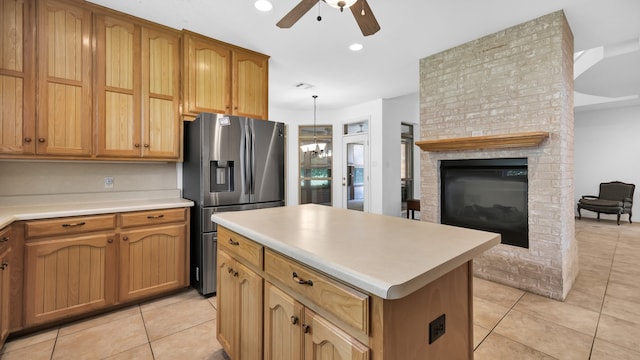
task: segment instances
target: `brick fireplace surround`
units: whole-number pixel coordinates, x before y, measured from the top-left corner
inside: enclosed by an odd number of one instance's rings
[[[430,140],[467,137],[480,130],[484,136],[539,131],[549,132],[549,137],[537,147],[506,149],[490,149],[435,152],[421,152],[421,221],[440,222],[440,185],[439,160],[520,157],[528,157],[528,179],[529,249],[500,244],[474,260],[474,275],[563,301],[572,286],[578,272],[577,249],[574,233],[573,136],[573,36],[563,12],[558,11],[425,58],[420,61],[420,96],[421,140]]]

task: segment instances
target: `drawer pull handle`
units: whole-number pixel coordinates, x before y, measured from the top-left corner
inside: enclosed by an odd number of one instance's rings
[[[303,333],[307,334],[308,333],[310,332],[310,326],[306,324],[303,324],[302,327]]]
[[[299,284],[313,286],[313,281],[311,280],[303,280],[299,278],[296,272],[293,272],[292,275],[292,279]]]
[[[0,237],[0,242],[6,242],[10,240],[9,237],[2,237],[1,239]]]
[[[240,243],[238,241],[234,241],[234,240],[230,238],[228,241],[229,244],[235,246],[239,246]]]
[[[292,315],[290,319],[292,324],[295,325],[297,324],[299,319],[298,318],[297,316],[293,315]]]
[[[161,215],[149,215],[148,214],[147,219],[159,219],[164,217],[164,214],[159,214]]]
[[[81,222],[77,223],[63,224],[62,223],[62,227],[66,228],[73,227],[82,226],[86,224],[86,222]]]
[[[5,269],[7,268],[9,264],[8,263],[6,260],[3,260],[2,264],[0,265],[0,269],[4,270]]]

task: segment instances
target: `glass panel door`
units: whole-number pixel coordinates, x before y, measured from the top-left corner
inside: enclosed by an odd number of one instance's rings
[[[313,203],[332,206],[332,127],[319,125],[317,127],[311,126],[300,126],[299,131],[299,167],[300,171],[299,176],[299,204]]]
[[[343,152],[344,156],[343,179],[342,183],[343,187],[343,207],[353,210],[364,211],[368,211],[368,172],[367,168],[368,158],[367,134],[344,136],[343,141],[344,147]]]

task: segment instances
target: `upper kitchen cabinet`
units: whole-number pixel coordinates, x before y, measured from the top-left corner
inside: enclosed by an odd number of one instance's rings
[[[92,103],[91,88],[92,76],[91,27],[92,15],[90,11],[74,2],[51,0],[38,1],[37,38],[38,79],[37,102],[36,146],[36,153],[47,155],[61,155],[82,157],[91,155],[91,131]]]
[[[35,152],[35,19],[35,6],[33,1],[19,0],[0,0],[0,12],[2,19],[0,23],[0,154],[31,154]]]
[[[183,107],[182,112],[185,119],[190,120],[202,112],[224,113],[262,119],[268,119],[268,56],[221,42],[184,30],[184,39],[183,62],[184,66],[183,79]]]
[[[97,123],[96,127],[97,143],[96,153],[98,157],[175,159],[179,158],[180,138],[179,95],[179,64],[180,36],[179,32],[153,25],[136,21],[130,17],[121,17],[98,14],[96,18],[96,91]]]
[[[247,51],[233,51],[232,90],[232,102],[233,106],[232,113],[236,115],[260,119],[268,119],[268,57],[258,53]]]

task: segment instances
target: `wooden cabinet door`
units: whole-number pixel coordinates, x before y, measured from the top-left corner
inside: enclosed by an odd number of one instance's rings
[[[0,13],[2,17],[0,25],[0,154],[33,154],[35,150],[35,57],[34,51],[35,29],[35,6],[33,1],[23,0],[0,0]]]
[[[76,6],[69,2],[50,0],[40,0],[38,10],[38,40],[37,44],[38,64],[38,96],[36,150],[37,154],[56,155],[89,156],[91,152],[92,97],[91,92],[92,70],[91,61],[91,23],[92,15],[90,11],[80,6]]]
[[[3,251],[0,251],[0,344],[4,343],[4,342],[8,336],[10,324],[9,323],[10,299],[10,269],[9,256],[11,251],[11,247],[5,247]]]
[[[143,77],[142,81],[143,109],[142,116],[143,120],[142,131],[143,157],[171,159],[177,159],[180,154],[180,143],[182,124],[179,114],[179,90],[180,38],[179,33],[147,27],[142,27],[142,57]]]
[[[140,27],[128,21],[99,14],[96,18],[96,89],[97,123],[96,131],[97,135],[97,144],[96,155],[101,156],[130,157],[140,157],[142,150],[140,116],[141,111],[140,76]]]
[[[297,360],[303,358],[303,334],[302,330],[303,310],[303,306],[297,301],[269,282],[265,282],[264,309],[264,360]]]
[[[268,56],[247,51],[236,50],[233,54],[233,73],[232,82],[233,86],[232,95],[233,93],[232,102],[233,106],[232,113],[237,115],[260,119],[268,119]]]
[[[241,264],[226,253],[219,250],[217,257],[217,298],[218,302],[217,313],[217,338],[231,359],[244,359],[249,360],[262,358],[263,352],[262,344],[263,332],[263,279],[255,272]]]
[[[231,66],[232,62],[231,55],[231,49],[210,39],[203,38],[185,31],[184,39],[185,43],[184,60],[184,97],[183,114],[195,116],[202,112],[225,113],[231,113]]]
[[[235,269],[239,273],[237,277],[238,297],[238,305],[236,317],[239,325],[238,334],[238,341],[235,342],[238,346],[236,351],[237,359],[251,360],[252,359],[261,359],[263,352],[262,342],[263,336],[263,279],[256,273],[238,262],[236,262]]]
[[[40,324],[104,308],[114,303],[115,293],[115,257],[116,251],[115,234],[98,233],[97,234],[32,242],[25,244],[25,272],[26,326]]]
[[[235,344],[236,322],[235,314],[237,313],[237,291],[234,273],[235,261],[225,252],[218,249],[217,256],[216,282],[217,286],[216,292],[217,304],[217,314],[216,318],[217,334],[217,338],[223,348],[232,359],[236,359],[233,346]]]
[[[322,317],[307,308],[305,308],[304,323],[309,326],[309,330],[305,335],[305,360],[365,360],[369,359],[369,352],[368,348]]]
[[[186,224],[180,224],[132,230],[120,233],[119,251],[120,262],[119,301],[124,302],[134,299],[148,296],[187,286],[185,273],[186,245]]]

